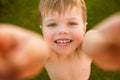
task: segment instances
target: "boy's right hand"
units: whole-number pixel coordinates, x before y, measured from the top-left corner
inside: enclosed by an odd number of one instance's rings
[[[49,50],[47,45],[41,36],[35,33],[28,30],[22,29],[17,27],[13,25],[7,24],[0,24],[0,58],[1,58],[6,61],[15,68],[15,69],[17,73],[16,73],[18,78],[21,78],[32,77],[39,73],[43,67],[49,56]],[[2,65],[1,62],[0,65]],[[3,70],[1,69],[0,69],[0,70]],[[3,67],[0,67],[1,68]],[[3,71],[4,73],[4,70]]]

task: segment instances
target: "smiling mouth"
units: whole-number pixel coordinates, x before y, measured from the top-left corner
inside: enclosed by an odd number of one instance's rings
[[[55,43],[60,44],[68,44],[72,42],[72,40],[68,39],[64,40],[56,40]]]

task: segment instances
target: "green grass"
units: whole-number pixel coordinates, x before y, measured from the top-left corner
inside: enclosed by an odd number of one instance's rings
[[[89,0],[86,0],[87,7],[88,11],[88,29],[90,29],[95,25],[107,17],[116,12],[120,11],[120,5],[119,7],[120,3],[120,0],[91,0],[93,1]]]
[[[6,5],[2,6],[0,6],[0,23],[9,23],[21,26],[25,28],[29,29],[38,33],[41,34],[41,30],[39,29],[39,25],[38,10],[39,0],[8,0],[8,3]],[[116,12],[120,11],[120,5],[119,7],[120,1],[120,0],[85,0],[87,5],[88,11],[88,25],[87,30],[91,29],[94,26],[99,22],[101,21],[110,15]],[[91,73],[90,80],[120,80],[120,72],[110,72],[102,70],[97,67],[93,64],[92,67]],[[42,74],[36,76],[35,78],[29,80],[49,80],[49,78],[46,71],[44,70],[43,70]]]
[[[41,32],[39,28],[38,12],[38,8],[39,0],[16,0],[18,1],[14,0],[7,0],[10,2],[4,6],[0,6],[0,22],[11,23],[17,25],[22,26],[26,28],[30,29],[37,32]]]

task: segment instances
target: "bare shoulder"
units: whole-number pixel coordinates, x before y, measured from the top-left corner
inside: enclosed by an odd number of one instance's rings
[[[78,50],[78,55],[77,56],[80,62],[84,63],[85,65],[89,65],[90,66],[92,62],[92,58],[86,53],[83,51],[84,50],[80,48],[79,52]]]

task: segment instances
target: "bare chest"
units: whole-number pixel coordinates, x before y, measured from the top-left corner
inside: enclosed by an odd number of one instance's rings
[[[46,69],[51,79],[52,80],[88,80],[90,73],[90,66],[91,62],[87,59],[83,59],[79,60],[78,58],[78,60],[74,59],[76,60],[63,61],[65,60],[61,61],[59,61],[55,60],[57,61],[52,61],[51,63],[47,63],[46,65]]]

